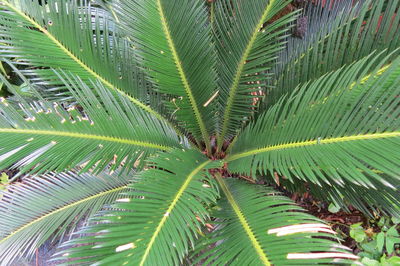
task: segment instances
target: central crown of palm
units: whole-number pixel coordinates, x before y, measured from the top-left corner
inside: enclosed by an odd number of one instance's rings
[[[399,215],[400,108],[400,69],[397,49],[399,45],[399,1],[342,1],[311,1],[303,11],[286,12],[287,0],[217,0],[208,5],[200,0],[75,1],[50,0],[45,3],[29,0],[0,0],[0,51],[2,59],[30,88],[29,97],[13,91],[14,98],[0,100],[0,168],[17,167],[21,173],[48,173],[23,183],[11,186],[0,203],[4,215],[0,219],[0,261],[11,262],[19,252],[29,255],[55,232],[65,230],[87,214],[92,218],[82,232],[84,236],[66,244],[73,247],[59,254],[76,259],[74,263],[99,263],[109,265],[174,265],[186,262],[221,265],[295,265],[327,263],[350,263],[357,258],[340,245],[329,226],[308,214],[273,188],[254,184],[257,179],[269,180],[290,191],[301,191],[305,186],[320,198],[328,199],[345,208],[349,203],[367,213],[377,207],[388,213]],[[302,38],[289,36],[300,15],[308,21],[308,33]],[[12,91],[13,86],[7,77],[1,75],[2,82]],[[214,229],[206,234],[205,224]]]

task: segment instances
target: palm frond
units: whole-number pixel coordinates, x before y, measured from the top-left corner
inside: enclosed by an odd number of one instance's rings
[[[191,150],[175,150],[168,153],[162,153],[150,160],[152,167],[144,171],[137,176],[138,181],[130,185],[131,191],[125,194],[130,198],[119,199],[119,203],[113,205],[114,209],[104,213],[93,221],[92,225],[86,228],[83,232],[89,235],[66,244],[79,244],[79,247],[73,247],[65,251],[69,258],[78,258],[70,263],[96,263],[112,265],[124,263],[135,265],[177,265],[188,252],[195,239],[197,230],[208,216],[206,206],[215,202],[218,195],[215,182],[208,173],[209,169],[220,166],[220,162],[208,160],[204,155],[199,152]]]
[[[400,182],[395,180],[393,184],[396,188],[395,190],[389,189],[376,179],[370,178],[370,180],[376,188],[376,191],[372,193],[370,189],[362,186],[355,185],[345,180],[343,185],[333,184],[328,185],[322,184],[319,186],[312,183],[307,183],[297,180],[288,181],[283,178],[280,178],[280,185],[292,192],[310,192],[315,198],[326,202],[330,202],[341,208],[343,210],[350,213],[351,211],[349,205],[359,210],[372,219],[376,218],[376,215],[382,214],[393,217],[400,217]],[[383,176],[382,179],[386,179],[388,177]],[[378,171],[374,171],[381,175]]]
[[[178,122],[199,140],[201,136],[210,152],[209,135],[214,129],[214,111],[213,104],[206,104],[215,92],[216,86],[216,77],[214,69],[215,59],[211,38],[210,26],[207,22],[207,12],[204,1],[197,0],[193,1],[179,0],[175,1],[155,0],[142,0],[140,1],[114,1],[112,6],[130,38],[134,41],[143,57],[143,65],[149,69],[149,74],[156,85],[159,92],[171,96],[170,111],[175,115]]]
[[[213,24],[216,34],[216,45],[219,61],[218,68],[220,91],[220,100],[222,120],[220,124],[218,141],[220,149],[224,139],[228,139],[238,131],[253,112],[255,108],[253,101],[255,97],[252,93],[265,89],[266,76],[264,74],[273,64],[278,52],[284,47],[283,39],[288,30],[288,24],[295,19],[294,14],[288,14],[271,23],[271,19],[290,2],[285,0],[264,0],[248,1],[244,0],[234,1],[224,0],[214,2],[214,12],[215,20]]]
[[[352,63],[366,56],[374,51],[385,51],[381,56],[386,56],[398,48],[400,44],[400,16],[399,12],[400,2],[387,0],[377,1],[364,0],[352,1],[321,0],[321,1],[309,1],[301,15],[304,25],[300,25],[306,30],[302,38],[293,36],[288,38],[287,48],[280,54],[276,67],[271,71],[276,76],[270,81],[271,89],[265,97],[265,103],[270,106],[279,100],[281,96],[291,92],[299,85],[318,78],[329,72],[339,69],[344,65]],[[393,54],[389,60],[396,55]]]
[[[2,214],[0,219],[0,260],[2,265],[10,265],[12,261],[22,256],[28,257],[47,240],[57,236],[74,227],[84,218],[92,216],[106,204],[113,203],[119,194],[127,191],[128,178],[124,175],[112,176],[104,174],[97,176],[86,174],[79,175],[73,172],[52,174],[24,179],[23,183],[16,183],[10,185],[0,201],[0,210]]]
[[[0,56],[14,59],[17,63],[35,67],[24,71],[26,75],[30,76],[33,82],[51,87],[63,85],[58,78],[50,68],[60,68],[78,75],[86,82],[90,79],[101,81],[105,87],[125,94],[134,103],[144,110],[163,120],[163,116],[146,105],[147,97],[147,87],[143,72],[140,69],[134,51],[129,42],[119,36],[119,30],[118,25],[114,24],[108,13],[101,9],[92,7],[89,1],[82,0],[78,1],[67,1],[55,0],[47,1],[46,5],[41,6],[37,0],[3,0],[0,10],[0,34],[2,38]]]
[[[277,173],[291,180],[298,179],[320,185],[324,183],[328,185],[336,184],[343,187],[345,181],[360,186],[377,189],[372,180],[379,182],[389,189],[396,190],[395,185],[399,183],[400,136],[399,103],[400,86],[398,86],[400,69],[400,58],[396,59],[390,67],[384,67],[384,71],[375,71],[369,76],[362,79],[360,73],[367,72],[370,65],[378,64],[375,59],[367,58],[303,86],[289,97],[282,100],[262,115],[258,121],[252,124],[240,135],[227,160],[231,171],[255,175],[258,170],[264,173]],[[377,174],[375,170],[385,173],[385,178]],[[370,193],[375,193],[373,189]]]
[[[357,258],[349,252],[349,249],[341,245],[330,227],[311,215],[304,213],[304,210],[297,206],[289,199],[270,188],[256,185],[250,185],[236,179],[224,179],[217,177],[218,182],[224,195],[218,205],[219,209],[215,214],[217,225],[215,229],[202,244],[206,248],[213,245],[208,249],[197,259],[202,261],[202,265],[311,265],[335,263],[346,264]]]
[[[124,95],[110,92],[99,82],[92,82],[90,86],[72,74],[60,73],[59,77],[77,101],[77,106],[64,106],[42,100],[35,102],[27,102],[20,96],[18,105],[8,103],[6,99],[2,98],[0,106],[0,137],[2,141],[0,161],[0,168],[15,167],[21,167],[21,171],[61,171],[86,163],[84,171],[94,166],[96,171],[100,171],[113,162],[112,169],[119,167],[123,163],[123,169],[133,168],[138,162],[138,158],[142,162],[149,155],[158,150],[169,150],[175,147],[181,147],[179,138],[169,126],[150,115],[135,105]],[[3,78],[4,83],[8,83],[7,79]],[[94,93],[91,88],[95,89]]]

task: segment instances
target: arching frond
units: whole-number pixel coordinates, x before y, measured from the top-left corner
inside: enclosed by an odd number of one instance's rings
[[[97,171],[105,168],[109,163],[113,161],[112,169],[116,168],[123,163],[125,169],[133,168],[136,163],[158,150],[169,150],[175,147],[180,147],[179,139],[172,129],[136,106],[125,96],[117,93],[113,94],[99,82],[93,82],[88,86],[75,76],[65,74],[58,76],[77,100],[78,108],[72,107],[65,108],[61,105],[48,102],[44,100],[28,103],[21,97],[18,106],[9,103],[3,98],[0,104],[0,133],[1,145],[0,168],[12,167],[21,167],[23,171],[48,171],[69,169],[86,162],[85,170],[94,166]],[[95,93],[90,89],[95,87]],[[83,108],[83,112],[78,109]],[[7,83],[6,79],[2,80]]]
[[[224,179],[217,177],[218,182],[224,195],[218,205],[219,209],[215,214],[217,221],[217,226],[206,241],[202,243],[206,249],[198,259],[202,261],[202,265],[314,265],[334,263],[343,264],[351,263],[357,257],[349,252],[349,249],[341,245],[331,228],[316,218],[306,213],[289,199],[270,188],[256,185],[251,185],[235,179]],[[206,248],[213,244],[213,248]]]
[[[52,0],[41,6],[37,0],[4,0],[0,8],[0,33],[2,37],[0,56],[15,59],[18,63],[35,67],[24,71],[27,75],[32,76],[32,81],[53,87],[64,85],[50,68],[60,68],[78,75],[85,83],[89,79],[101,81],[106,88],[122,93],[126,93],[130,100],[141,108],[152,114],[161,120],[165,119],[161,115],[146,105],[146,86],[143,74],[139,68],[137,60],[130,43],[119,36],[119,28],[112,21],[109,14],[103,10],[91,6],[90,1],[82,0],[76,1]]]
[[[209,135],[214,129],[214,111],[213,104],[205,105],[215,92],[216,86],[216,77],[214,69],[215,58],[210,36],[210,27],[207,22],[207,12],[204,1],[197,0],[193,1],[179,0],[174,1],[158,0],[142,0],[140,1],[114,1],[112,6],[121,22],[125,27],[127,34],[136,44],[144,59],[143,63],[149,70],[158,89],[162,93],[169,95],[173,98],[169,104],[172,112],[176,115],[178,122],[198,139],[202,137],[210,152],[209,141]]]
[[[370,178],[370,181],[377,190],[371,192],[370,188],[359,186],[345,180],[343,185],[339,185],[333,183],[329,185],[323,184],[321,186],[311,183],[307,183],[297,180],[286,181],[284,178],[280,178],[280,185],[293,192],[310,192],[315,198],[326,202],[330,202],[341,208],[343,211],[351,212],[349,205],[359,210],[371,218],[376,218],[376,214],[382,214],[394,217],[400,217],[400,180],[392,180],[392,185],[397,189],[387,189],[387,187],[376,179]],[[381,179],[388,179],[384,175]]]
[[[400,5],[399,1],[384,0],[380,1],[362,0],[352,1],[320,0],[318,1],[308,1],[305,8],[300,16],[302,25],[295,26],[304,29],[304,34],[301,38],[294,36],[288,38],[287,48],[280,54],[275,67],[272,71],[275,75],[271,82],[272,89],[265,98],[265,103],[270,105],[279,100],[281,96],[291,92],[299,85],[318,78],[325,74],[338,69],[344,65],[357,61],[374,51],[383,52],[382,57],[392,52],[400,46],[400,15],[399,11]]]
[[[368,71],[369,65],[377,64],[376,60],[372,60],[368,57],[358,62],[303,86],[289,97],[281,101],[260,117],[258,121],[250,125],[239,137],[232,150],[232,154],[228,157],[229,167],[232,171],[256,174],[257,169],[262,172],[277,173],[291,180],[296,178],[319,185],[323,184],[344,186],[345,182],[360,186],[377,189],[372,180],[379,182],[389,189],[394,190],[399,181],[400,143],[399,97],[400,91],[399,83],[400,59],[395,60],[390,67],[384,67],[384,71],[375,71],[369,77],[357,79],[363,71]],[[377,174],[375,170],[385,173],[385,178]],[[370,193],[375,193],[373,189]]]
[[[71,228],[75,227],[82,218],[90,217],[102,208],[104,204],[109,204],[114,202],[119,194],[127,191],[128,178],[122,175],[118,176],[105,175],[95,176],[88,174],[78,175],[72,172],[57,174],[52,174],[24,179],[23,183],[18,183],[8,186],[7,192],[3,194],[0,203],[0,260],[2,265],[9,265],[20,256],[28,257],[34,254],[35,249],[41,246],[44,242],[52,237],[56,237]]]
[[[243,0],[235,1],[223,0],[214,2],[214,12],[215,20],[213,24],[216,34],[216,45],[219,58],[218,68],[220,91],[220,104],[222,108],[218,142],[220,148],[225,138],[232,137],[254,111],[255,106],[253,102],[254,97],[251,93],[265,89],[265,71],[270,69],[278,53],[284,46],[283,39],[288,30],[288,24],[296,18],[293,14],[286,15],[271,23],[271,19],[289,3],[285,0],[259,0],[251,1]]]
[[[73,263],[85,262],[112,265],[126,263],[132,265],[178,265],[193,244],[197,229],[201,226],[208,214],[206,206],[216,201],[217,191],[215,181],[210,178],[209,169],[220,166],[220,162],[212,162],[199,152],[191,150],[175,150],[169,153],[163,153],[150,160],[152,166],[138,175],[138,181],[128,187],[133,190],[125,194],[130,198],[120,199],[114,206],[114,210],[107,211],[93,221],[93,225],[86,228],[83,233],[90,234],[83,238],[71,241],[70,245],[79,244],[79,247],[73,247],[66,251],[69,258],[77,258]]]
[[[79,220],[87,223],[72,239],[63,244],[57,254],[56,263],[78,265],[184,265],[188,263],[210,265],[301,265],[356,264],[357,257],[342,245],[331,228],[270,187],[247,183],[238,179],[272,178],[286,192],[306,190],[345,209],[350,205],[368,214],[389,214],[400,217],[400,0],[212,0],[0,0],[0,61],[11,67],[0,73],[0,85],[6,87],[13,96],[0,99],[0,168],[18,171],[11,183],[25,173],[37,174],[7,186],[7,191],[0,195],[0,265],[14,263],[18,256],[31,256],[38,247],[76,229]],[[30,91],[26,94],[20,93],[11,83],[20,82]],[[136,172],[128,181],[126,173]]]

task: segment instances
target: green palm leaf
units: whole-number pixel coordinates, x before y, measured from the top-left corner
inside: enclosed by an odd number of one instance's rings
[[[0,160],[0,168],[6,168],[14,163],[14,167],[22,167],[21,171],[61,171],[86,162],[85,171],[94,166],[97,171],[104,169],[113,160],[112,170],[116,168],[123,163],[125,169],[133,168],[138,159],[142,161],[150,154],[158,150],[169,150],[175,147],[181,147],[178,137],[172,129],[136,106],[124,95],[111,93],[100,83],[93,82],[88,86],[75,76],[64,74],[59,77],[77,101],[77,106],[70,106],[66,108],[56,103],[52,103],[42,100],[28,103],[20,96],[18,106],[7,102],[3,97],[0,104],[0,137],[2,141]],[[4,83],[8,84],[7,80],[3,78]],[[95,92],[90,89],[95,87]],[[83,108],[83,112],[78,109]]]
[[[218,218],[218,224],[213,233],[202,244],[206,246],[213,244],[213,248],[205,251],[197,260],[202,260],[202,265],[305,265],[328,264],[333,262],[346,264],[357,257],[349,253],[348,249],[340,245],[334,237],[335,232],[316,218],[303,212],[301,208],[296,206],[292,201],[270,188],[254,185],[250,185],[236,179],[223,179],[218,176],[217,180],[225,196],[219,203],[220,210],[214,215]]]
[[[53,86],[64,85],[49,67],[64,69],[78,75],[86,82],[90,79],[101,81],[105,87],[119,92],[126,95],[132,102],[161,120],[165,120],[161,115],[139,100],[145,101],[147,92],[144,77],[136,61],[134,51],[128,42],[119,36],[119,28],[111,22],[109,14],[98,8],[92,7],[88,1],[69,1],[51,0],[45,5],[40,5],[37,0],[33,1],[27,0],[4,0],[0,10],[0,33],[3,38],[0,44],[2,57],[14,58],[18,63],[36,67],[25,71],[36,83]]]
[[[266,77],[264,74],[273,64],[278,52],[284,47],[283,38],[288,29],[288,25],[295,17],[291,15],[284,16],[272,23],[264,24],[269,21],[283,8],[287,5],[289,1],[283,0],[264,0],[248,1],[244,0],[234,1],[223,0],[214,3],[215,22],[213,23],[216,33],[216,43],[219,59],[218,69],[220,78],[220,101],[223,111],[218,140],[220,149],[224,139],[232,137],[241,127],[246,119],[250,116],[254,109],[252,92],[264,90]]]
[[[9,186],[4,194],[0,203],[0,210],[2,214],[0,218],[0,259],[2,265],[8,265],[15,259],[21,256],[32,256],[36,248],[41,246],[44,242],[52,237],[56,237],[67,230],[76,226],[79,221],[83,218],[92,216],[106,204],[114,202],[119,194],[128,190],[127,186],[128,180],[125,176],[113,176],[107,175],[93,176],[89,174],[78,175],[72,171],[68,173],[52,174],[24,179],[22,183],[16,183]]]
[[[232,149],[232,154],[226,159],[230,162],[229,167],[232,171],[249,174],[257,171],[281,174],[290,180],[295,178],[317,184],[336,185],[343,186],[345,181],[352,184],[376,189],[371,180],[379,182],[389,189],[394,189],[399,182],[398,174],[400,154],[400,126],[398,117],[399,113],[400,89],[398,85],[400,68],[398,59],[382,71],[361,79],[362,74],[369,65],[379,64],[368,57],[359,62],[305,85],[286,99],[282,100],[268,111],[264,113],[256,123],[251,124],[240,136]],[[377,174],[375,169],[388,175],[384,178]]]
[[[84,230],[89,236],[72,241],[68,244],[80,243],[79,247],[70,248],[67,252],[69,258],[79,258],[74,263],[84,262],[89,263],[95,262],[108,265],[125,263],[133,265],[177,265],[187,253],[196,236],[196,230],[200,228],[204,220],[209,215],[205,206],[216,201],[217,194],[216,185],[210,177],[208,170],[220,165],[220,163],[209,160],[199,152],[191,150],[175,150],[168,153],[163,153],[149,161],[152,167],[138,175],[138,181],[128,187],[133,190],[126,194],[129,198],[119,200],[119,203],[114,204],[114,209],[104,213],[99,218],[95,219],[93,225]]]
[[[288,38],[287,48],[280,54],[277,65],[272,71],[275,75],[270,83],[274,88],[265,97],[266,103],[270,105],[279,100],[281,96],[291,91],[299,85],[315,79],[331,71],[339,69],[345,64],[349,64],[362,58],[374,51],[385,51],[382,56],[388,55],[400,46],[400,15],[398,11],[400,2],[387,0],[377,1],[356,1],[353,6],[351,1],[342,1],[328,0],[308,3],[301,15],[306,22],[306,32],[303,38],[293,37]]]
[[[12,96],[0,99],[0,168],[17,172],[6,187],[7,191],[0,194],[0,265],[16,263],[18,256],[31,256],[39,247],[75,230],[80,220],[86,222],[75,238],[61,245],[55,263],[106,265],[181,265],[185,264],[224,265],[297,265],[349,264],[358,258],[342,245],[332,229],[271,187],[249,184],[240,180],[263,178],[287,192],[310,191],[315,198],[331,202],[345,210],[356,208],[370,215],[387,214],[400,218],[400,14],[400,0],[324,0],[302,1],[280,0],[132,0],[0,0],[0,61],[8,65],[0,76],[0,83]],[[37,174],[12,184],[25,173]],[[129,181],[125,175],[137,171]]]
[[[306,183],[296,180],[287,181],[283,178],[280,178],[280,185],[293,192],[305,192],[308,190],[316,198],[326,202],[330,202],[341,208],[343,210],[350,213],[351,212],[350,205],[366,214],[372,219],[376,218],[376,214],[381,213],[388,216],[396,217],[400,217],[400,182],[396,180],[392,183],[396,188],[395,190],[389,189],[384,185],[382,183],[371,177],[370,180],[376,189],[376,191],[371,193],[370,188],[355,185],[345,180],[343,185],[333,184],[328,185],[322,184],[322,186],[316,185],[312,183]],[[381,179],[388,179],[384,175]]]
[[[214,125],[214,110],[213,105],[205,105],[215,92],[216,82],[214,67],[215,63],[213,47],[210,40],[210,27],[207,23],[207,12],[203,1],[198,0],[192,1],[181,0],[173,1],[157,0],[143,1],[114,1],[112,6],[130,38],[135,42],[144,59],[143,65],[150,70],[149,74],[160,92],[171,96],[170,109],[182,126],[197,138],[202,137],[206,144],[208,151],[210,151],[209,140],[209,133],[213,131]]]

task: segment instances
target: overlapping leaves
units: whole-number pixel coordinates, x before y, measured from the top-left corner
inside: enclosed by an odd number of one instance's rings
[[[28,257],[34,254],[35,250],[47,240],[74,228],[82,219],[92,216],[106,204],[110,204],[114,202],[119,194],[127,190],[128,178],[122,175],[108,175],[104,174],[97,176],[86,174],[79,175],[73,172],[57,174],[51,174],[28,178],[21,182],[9,185],[0,202],[0,210],[2,214],[0,218],[0,260],[2,265],[7,265],[20,256]]]
[[[388,206],[397,203],[400,161],[399,86],[400,58],[386,66],[398,45],[398,1],[359,1],[360,5],[352,6],[349,1],[310,1],[304,12],[314,24],[300,48],[293,48],[296,38],[281,55],[282,65],[274,67],[277,54],[284,47],[290,24],[296,18],[295,14],[279,14],[290,1],[280,0],[218,0],[213,5],[209,22],[204,0],[167,0],[107,1],[108,12],[88,1],[50,0],[42,4],[35,0],[3,0],[0,9],[0,54],[28,67],[23,71],[29,78],[21,76],[38,100],[31,102],[16,93],[17,103],[2,98],[0,105],[0,168],[14,167],[33,172],[60,171],[81,165],[81,171],[123,168],[127,170],[146,165],[113,206],[99,213],[82,232],[85,236],[68,243],[69,250],[59,254],[69,256],[76,263],[151,265],[180,265],[194,246],[200,229],[209,217],[210,205],[216,203],[220,189],[223,195],[215,215],[217,226],[201,251],[199,261],[212,264],[257,265],[347,263],[356,258],[332,240],[333,230],[305,213],[290,201],[272,190],[219,177],[219,173],[228,173],[221,162],[211,160],[199,151],[190,148],[168,123],[175,123],[191,139],[213,159],[224,154],[219,152],[253,116],[266,87],[275,87],[265,106],[273,106],[251,123],[228,148],[225,162],[231,172],[254,176],[259,173],[282,176],[288,186],[309,183],[312,190],[318,192],[325,188],[330,198],[342,202],[352,201],[361,209],[383,207],[393,212]],[[124,188],[83,176],[90,189],[71,194],[82,180],[73,175],[60,174],[52,180],[47,176],[10,191],[2,205],[7,211],[1,223],[10,225],[1,235],[7,251],[3,258],[10,260],[16,253],[19,244],[28,255],[60,226],[62,230],[74,217],[83,218],[78,212],[93,214]],[[58,89],[65,88],[76,103],[66,102],[54,104],[46,101],[29,82],[53,88],[47,91],[56,98]],[[358,59],[376,49],[383,52],[378,56],[382,61],[369,57],[328,75],[320,76]],[[40,210],[39,204],[50,194],[58,198]],[[150,77],[156,91],[149,89],[143,73]],[[25,208],[20,202],[33,205],[32,212],[22,213]],[[15,207],[19,217],[13,222],[9,213]],[[169,106],[166,114],[155,112],[165,105]],[[366,192],[356,200],[353,194],[357,191]],[[382,198],[370,195],[382,189]],[[211,145],[217,136],[217,152]],[[285,99],[279,96],[293,90]],[[267,82],[273,72],[276,78]],[[7,78],[1,80],[9,86]],[[296,89],[296,85],[309,82]]]
[[[372,218],[375,218],[376,214],[382,213],[389,216],[400,217],[400,182],[392,182],[396,189],[389,189],[379,181],[368,176],[373,185],[376,189],[372,191],[368,188],[361,186],[357,186],[345,180],[343,185],[334,184],[320,186],[312,183],[308,183],[297,180],[293,180],[289,181],[284,178],[279,179],[280,184],[290,191],[299,193],[308,191],[317,199],[330,202],[335,206],[347,212],[351,212],[349,205],[361,211],[366,215]],[[377,172],[379,175],[383,175],[382,180],[387,178],[383,173]]]
[[[208,216],[207,206],[215,202],[218,195],[215,182],[211,177],[207,170],[220,166],[219,162],[209,160],[199,152],[191,150],[175,150],[169,153],[163,153],[150,160],[150,168],[137,175],[137,182],[129,185],[130,191],[122,196],[110,211],[106,211],[94,220],[92,226],[87,227],[84,231],[89,236],[73,241],[69,244],[80,244],[79,247],[73,247],[66,251],[69,258],[78,258],[70,263],[76,263],[82,262],[108,265],[125,263],[133,265],[178,265],[194,244],[198,229],[203,225],[204,221]]]
[[[201,245],[206,249],[196,260],[202,261],[202,265],[304,265],[326,264],[334,262],[344,264],[351,262],[356,256],[350,254],[348,249],[338,243],[333,231],[325,224],[316,218],[305,213],[290,200],[270,188],[256,185],[250,185],[238,180],[217,178],[224,196],[219,202],[219,209],[213,216],[217,217],[216,229],[202,242],[198,249],[202,250]],[[211,244],[214,248],[208,248]]]
[[[138,47],[139,52],[143,57],[143,65],[147,68],[159,92],[170,96],[170,102],[166,104],[170,106],[170,113],[176,116],[178,122],[189,132],[198,139],[203,138],[209,151],[209,135],[215,126],[213,122],[214,112],[213,104],[205,105],[215,92],[216,82],[216,77],[214,69],[215,63],[215,56],[212,48],[210,26],[207,22],[207,15],[204,1],[191,1],[181,0],[173,1],[157,0],[143,1],[112,1],[112,6],[127,33],[128,37],[132,39]]]
[[[254,111],[255,105],[254,100],[257,94],[265,89],[266,76],[265,72],[272,66],[279,51],[284,48],[283,39],[289,28],[289,23],[295,19],[294,14],[283,16],[274,21],[270,20],[290,2],[285,0],[263,0],[249,1],[245,0],[233,1],[224,0],[215,2],[215,21],[213,25],[215,31],[216,47],[218,55],[219,93],[219,98],[221,107],[220,113],[221,117],[218,140],[220,149],[224,140],[233,136]]]
[[[78,75],[85,82],[96,79],[109,89],[127,93],[131,101],[143,109],[162,120],[161,115],[144,104],[148,101],[147,86],[143,71],[141,71],[130,43],[120,36],[118,25],[113,22],[109,14],[105,10],[92,6],[90,2],[85,0],[71,1],[50,0],[42,4],[36,0],[3,0],[0,9],[0,34],[2,38],[0,56],[14,59],[18,64],[27,65],[35,67],[24,70],[25,74],[36,84],[45,85],[53,89],[57,85],[58,91],[49,93],[48,97],[55,98],[61,98],[69,96],[64,89],[64,85],[54,73],[51,68],[60,68]],[[56,92],[63,92],[58,96]]]
[[[399,58],[389,67],[383,67],[384,71],[376,71],[363,79],[359,75],[370,65],[378,64],[375,60],[368,57],[356,63],[305,85],[286,99],[282,100],[262,115],[258,121],[250,125],[239,137],[232,150],[232,155],[227,158],[231,171],[254,174],[258,171],[281,175],[290,180],[295,178],[322,186],[342,187],[351,185],[373,188],[369,193],[376,193],[376,189],[384,187],[395,192],[399,183],[400,133],[399,114]],[[387,174],[382,176],[376,172],[381,172]]]
[[[383,52],[382,57],[391,53],[400,46],[400,15],[398,11],[400,7],[400,2],[388,0],[377,1],[363,0],[353,1],[320,0],[316,1],[308,1],[305,5],[300,18],[296,23],[294,31],[304,30],[304,36],[289,36],[286,49],[281,52],[273,70],[274,77],[269,83],[272,89],[266,93],[265,103],[269,105],[277,102],[281,96],[291,92],[299,85],[320,77],[325,74],[338,69],[345,65],[359,60],[374,51]]]
[[[26,102],[21,96],[17,106],[2,98],[0,105],[0,137],[2,141],[0,161],[0,168],[15,167],[20,167],[22,171],[61,171],[85,163],[84,172],[94,166],[97,171],[102,170],[112,162],[112,170],[123,164],[123,168],[130,169],[137,165],[139,159],[143,159],[158,150],[168,150],[174,147],[180,147],[179,139],[172,129],[136,106],[125,96],[118,93],[113,94],[100,83],[92,82],[90,87],[76,76],[64,74],[58,75],[78,103],[74,106],[64,106],[42,100],[35,102]],[[90,89],[95,87],[95,93]]]

